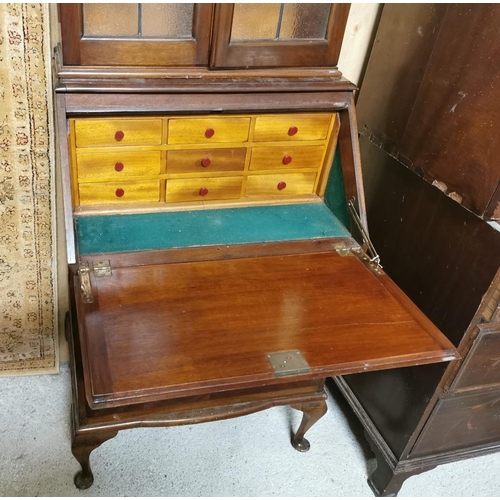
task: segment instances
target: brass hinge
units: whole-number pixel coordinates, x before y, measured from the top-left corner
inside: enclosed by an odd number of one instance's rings
[[[110,276],[112,275],[112,269],[109,260],[102,260],[100,261],[93,261],[93,267],[94,275],[97,277]]]
[[[358,246],[349,245],[344,242],[335,242],[331,244],[332,248],[341,256],[344,257],[356,255],[360,253],[362,249]]]
[[[363,240],[363,248],[355,253],[362,253],[362,259],[368,263],[373,270],[379,274],[383,274],[382,267],[383,267],[380,262],[380,258],[363,225],[354,205],[353,200],[348,200],[348,209],[360,233]]]
[[[85,261],[79,263],[78,272],[80,287],[83,297],[83,301],[86,303],[93,303],[93,296],[90,277],[90,271],[92,270],[95,277],[112,276],[112,271],[109,259],[101,261],[93,261],[90,266],[89,262]]]
[[[80,287],[83,297],[83,301],[86,303],[93,303],[93,296],[91,287],[90,276],[90,268],[88,262],[79,262],[78,272]]]

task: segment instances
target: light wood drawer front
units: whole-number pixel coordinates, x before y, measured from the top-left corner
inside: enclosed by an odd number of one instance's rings
[[[83,151],[77,151],[77,162],[78,178],[81,180],[104,179],[120,179],[131,176],[160,175],[161,154],[159,151],[151,152],[122,152],[118,150],[116,152],[108,153],[98,153]]]
[[[285,168],[293,169],[298,168],[311,168],[320,169],[324,151],[324,146],[302,146],[296,147],[292,146],[288,147],[274,146],[276,147],[256,147],[252,149],[252,153],[250,165],[250,170],[263,170],[267,169],[271,170]]]
[[[176,179],[168,179],[166,189],[166,202],[201,201],[235,199],[240,197],[243,177],[214,177],[210,178]]]
[[[309,194],[313,192],[316,173],[293,173],[265,175],[249,175],[247,180],[246,189],[246,196],[283,196]]]
[[[492,325],[487,324],[479,326],[480,331],[474,343],[460,369],[452,385],[451,390],[460,390],[485,386],[495,386],[500,387],[500,324]]]
[[[87,183],[79,184],[80,202],[81,205],[90,205],[114,203],[141,202],[159,202],[160,185],[159,181],[127,182],[117,182],[110,183]]]
[[[167,152],[167,173],[172,174],[195,173],[202,175],[212,172],[231,171],[242,171],[244,168],[246,153],[246,148],[239,148],[235,149],[215,149],[171,151]]]
[[[142,120],[125,119],[123,120],[75,120],[75,125],[76,147],[120,146],[141,145],[161,145],[162,120],[158,119]]]
[[[220,118],[213,117],[207,118],[171,119],[168,123],[168,144],[206,144],[230,142],[246,142],[248,138],[250,118],[234,118],[228,117]]]
[[[292,115],[282,115],[257,117],[255,126],[254,137],[254,141],[300,141],[321,140],[326,139],[332,116],[331,114],[306,114]]]

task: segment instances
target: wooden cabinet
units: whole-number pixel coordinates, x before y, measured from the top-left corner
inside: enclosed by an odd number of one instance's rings
[[[361,154],[364,161],[368,216],[372,239],[381,256],[385,270],[458,348],[463,360],[449,364],[448,368],[436,366],[345,376],[337,382],[363,424],[379,463],[369,482],[378,495],[395,496],[407,477],[443,464],[500,450],[498,416],[500,340],[500,233],[482,219],[492,217],[499,172],[495,159],[487,157],[497,145],[494,132],[500,124],[494,86],[476,77],[491,69],[486,54],[498,50],[499,30],[491,29],[500,15],[500,9],[494,5],[471,6],[428,4],[424,5],[387,5],[384,10],[358,103],[361,127]]]
[[[78,488],[88,488],[93,482],[89,459],[91,451],[122,429],[143,426],[168,426],[231,418],[279,405],[289,405],[305,414],[291,444],[300,452],[310,449],[304,434],[326,411],[324,384],[328,376],[420,365],[442,365],[458,356],[452,343],[422,314],[381,269],[365,238],[353,239],[354,230],[339,209],[348,199],[353,219],[367,232],[352,83],[342,78],[335,66],[348,10],[347,5],[276,4],[278,36],[266,41],[232,40],[217,50],[244,4],[202,5],[161,4],[157,9],[158,23],[150,18],[152,5],[110,6],[116,16],[97,16],[90,5],[61,7],[63,47],[56,87],[71,303],[66,328],[71,354],[73,385],[72,452],[83,468],[74,479]],[[152,39],[178,17],[161,22],[163,9],[179,14],[180,31],[175,39]],[[232,69],[236,47],[248,59],[238,62],[248,69]],[[323,9],[318,30],[308,13]],[[244,33],[248,26],[238,25],[233,33]],[[338,148],[342,164],[332,161]],[[218,69],[208,67],[208,53]],[[250,30],[263,28],[253,19]]]

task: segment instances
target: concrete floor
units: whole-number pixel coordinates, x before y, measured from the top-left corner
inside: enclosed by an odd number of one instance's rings
[[[73,486],[73,476],[80,468],[70,452],[70,379],[67,366],[63,365],[60,375],[8,378],[0,379],[0,495],[5,496],[358,496],[372,497],[372,493],[366,482],[367,474],[374,466],[374,459],[363,438],[360,426],[356,419],[346,420],[345,404],[338,394],[329,397],[329,412],[307,434],[312,446],[308,453],[298,453],[289,444],[291,426],[295,429],[300,420],[300,413],[286,408],[276,408],[236,419],[192,426],[121,431],[116,438],[105,443],[92,454],[95,483],[91,489],[81,492]],[[398,496],[500,496],[500,453],[446,465],[407,480]]]

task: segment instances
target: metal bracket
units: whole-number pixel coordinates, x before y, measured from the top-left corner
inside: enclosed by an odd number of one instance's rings
[[[310,372],[310,368],[307,362],[299,350],[274,353],[270,353],[266,355],[274,371],[274,378],[303,374],[306,374]]]
[[[83,301],[86,303],[93,303],[93,296],[90,277],[90,272],[93,271],[95,277],[112,276],[112,271],[109,259],[101,261],[94,261],[90,264],[86,261],[79,263],[78,272],[80,287],[83,297]]]
[[[110,276],[112,275],[112,269],[109,260],[102,260],[100,261],[93,261],[93,267],[94,275],[97,277]]]
[[[90,276],[90,268],[88,262],[79,262],[78,273],[80,285],[80,289],[82,293],[83,297],[83,301],[86,303],[93,303],[93,296],[91,287]]]
[[[348,208],[351,215],[357,227],[361,234],[363,240],[365,253],[363,260],[367,261],[375,272],[382,274],[382,266],[380,262],[380,258],[369,237],[355,208],[353,200],[348,200]]]
[[[347,243],[343,242],[336,242],[331,244],[332,248],[342,257],[353,256],[361,251],[361,248],[358,246],[350,246],[345,244]]]

